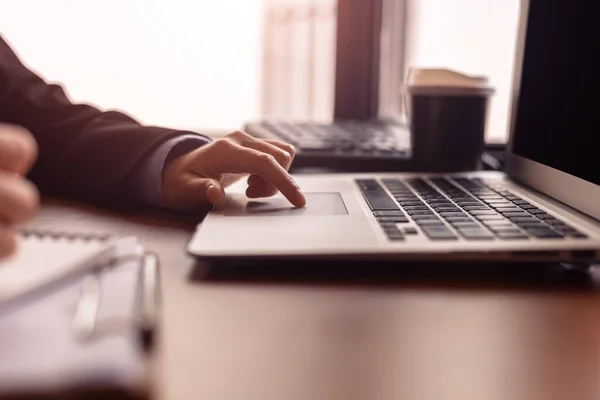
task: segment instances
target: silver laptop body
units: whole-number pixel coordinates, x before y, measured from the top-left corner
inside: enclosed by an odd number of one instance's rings
[[[298,175],[294,177],[307,196],[307,208],[295,209],[280,195],[268,199],[252,200],[245,198],[243,182],[229,189],[227,202],[211,211],[198,227],[188,246],[189,254],[206,259],[267,258],[277,257],[306,258],[421,260],[565,261],[588,262],[600,259],[600,164],[592,174],[585,161],[592,154],[583,131],[584,122],[578,123],[581,112],[571,104],[583,98],[564,99],[564,116],[542,113],[554,104],[541,94],[531,70],[543,57],[538,50],[529,49],[542,33],[540,26],[556,26],[556,22],[539,20],[566,14],[572,21],[578,19],[561,8],[579,9],[571,12],[585,13],[583,1],[570,2],[533,0],[523,2],[514,82],[511,134],[506,172],[477,172],[451,175],[407,173],[332,174]],[[573,27],[558,28],[570,32],[565,38],[556,41],[555,47],[561,49],[561,40],[573,40]],[[573,132],[560,131],[560,120],[570,122]],[[575,154],[560,143],[568,137],[568,145],[578,147]],[[582,86],[586,81],[580,76],[572,85]],[[556,155],[563,146],[565,155]],[[541,112],[545,117],[537,119]]]

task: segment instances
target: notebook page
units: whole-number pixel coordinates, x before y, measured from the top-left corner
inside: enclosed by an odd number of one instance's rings
[[[83,341],[75,333],[73,327],[76,308],[81,299],[82,289],[82,279],[73,279],[39,299],[28,301],[18,308],[16,312],[0,313],[0,397],[20,394],[59,393],[76,387],[80,391],[88,388],[92,391],[96,388],[104,389],[117,388],[124,390],[144,388],[146,376],[145,360],[138,346],[137,316],[135,305],[140,262],[129,255],[140,255],[135,249],[128,252],[121,248],[119,256],[124,262],[118,262],[114,267],[102,271],[99,276],[101,298],[94,337]],[[120,247],[126,242],[119,240]]]
[[[9,301],[13,301],[36,290],[41,289],[73,274],[86,272],[96,267],[108,263],[112,257],[114,246],[111,241],[89,240],[77,238],[42,236],[32,236],[22,236],[19,241],[19,247],[17,253],[10,258],[0,261],[0,309]]]

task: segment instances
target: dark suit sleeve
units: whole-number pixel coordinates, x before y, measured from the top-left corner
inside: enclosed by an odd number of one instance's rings
[[[49,84],[24,66],[4,40],[0,36],[0,122],[21,125],[32,132],[39,145],[39,156],[30,176],[42,191],[79,200],[96,203],[103,206],[118,207],[134,205],[136,197],[129,188],[132,176],[153,150],[168,140],[182,134],[178,131],[156,127],[143,126],[130,117],[120,112],[103,112],[88,105],[71,103],[61,86]]]

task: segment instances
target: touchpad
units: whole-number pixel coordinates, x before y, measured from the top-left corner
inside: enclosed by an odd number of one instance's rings
[[[233,195],[222,215],[227,216],[258,215],[265,216],[314,216],[337,215],[347,215],[348,213],[340,193],[304,193],[308,204],[303,208],[297,208],[292,205],[284,198],[277,197],[257,200],[249,199],[242,195]]]

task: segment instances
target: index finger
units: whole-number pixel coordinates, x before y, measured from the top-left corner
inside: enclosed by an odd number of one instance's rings
[[[242,172],[249,173],[260,176],[280,191],[282,195],[288,199],[295,207],[304,207],[307,200],[294,180],[272,155],[248,148],[240,147],[238,149],[239,154],[230,158],[235,164],[235,168],[239,170],[230,172]]]

